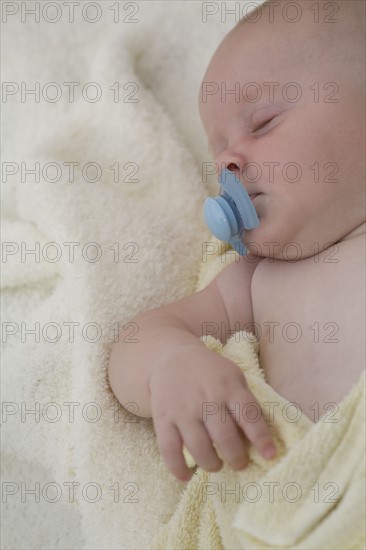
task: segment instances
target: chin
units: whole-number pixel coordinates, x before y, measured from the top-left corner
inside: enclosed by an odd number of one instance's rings
[[[295,261],[301,259],[304,253],[304,249],[294,238],[288,237],[279,237],[274,230],[270,234],[264,235],[260,232],[260,225],[259,227],[251,231],[251,235],[245,238],[244,243],[250,253],[258,257],[267,258],[271,260],[291,260]]]

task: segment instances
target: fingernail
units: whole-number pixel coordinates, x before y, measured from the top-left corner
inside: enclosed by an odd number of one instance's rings
[[[183,475],[180,479],[185,482],[190,480],[191,479],[191,475],[190,473],[188,474]]]
[[[274,444],[270,444],[264,449],[263,454],[266,459],[270,459],[274,457],[276,455],[277,451],[276,447]]]
[[[240,470],[244,469],[248,466],[248,462],[249,462],[247,457],[244,457],[232,464],[232,468],[236,471],[236,470]]]

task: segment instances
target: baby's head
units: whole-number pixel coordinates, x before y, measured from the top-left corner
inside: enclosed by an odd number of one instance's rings
[[[357,0],[305,2],[291,3],[282,0],[263,4],[227,34],[215,52],[204,75],[199,96],[200,115],[218,172],[227,167],[235,173],[250,194],[262,193],[253,201],[260,221],[259,227],[245,233],[244,242],[254,254],[281,259],[297,259],[309,257],[333,244],[365,232],[365,40],[364,36],[365,3]]]

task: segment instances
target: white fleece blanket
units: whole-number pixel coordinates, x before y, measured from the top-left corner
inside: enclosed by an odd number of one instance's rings
[[[202,20],[202,2],[147,2],[120,3],[120,23],[113,22],[116,2],[99,2],[101,19],[93,24],[81,19],[81,6],[75,8],[74,23],[69,23],[69,8],[59,1],[59,22],[52,24],[46,20],[57,17],[52,7],[35,22],[33,16],[11,14],[3,25],[2,67],[8,94],[3,105],[3,169],[6,162],[7,179],[3,181],[3,275],[2,280],[3,312],[3,403],[2,472],[6,501],[3,505],[3,548],[83,548],[88,549],[147,548],[152,534],[174,509],[184,485],[174,480],[163,463],[156,460],[158,453],[151,420],[131,416],[117,404],[107,383],[107,361],[118,323],[125,323],[140,311],[168,303],[194,291],[204,242],[211,238],[202,218],[204,198],[218,190],[215,176],[202,181],[201,164],[210,160],[197,109],[199,85],[210,58],[224,35],[237,23],[229,14],[225,23],[220,13]],[[38,85],[40,89],[39,103],[33,95],[20,95]],[[29,172],[39,162],[40,181]],[[74,83],[74,102],[70,101],[70,82]],[[97,13],[91,8],[86,17],[94,19]],[[115,102],[117,86],[119,82],[119,101]],[[97,93],[103,93],[97,102],[92,101]],[[239,3],[227,2],[229,8]],[[61,92],[59,101],[52,100]]]

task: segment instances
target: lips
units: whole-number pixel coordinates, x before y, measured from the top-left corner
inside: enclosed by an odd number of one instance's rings
[[[259,195],[260,195],[260,193],[256,193],[256,194],[249,195],[252,201]]]

